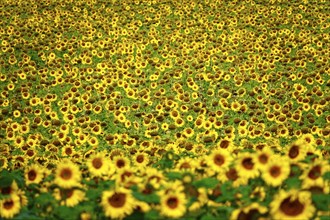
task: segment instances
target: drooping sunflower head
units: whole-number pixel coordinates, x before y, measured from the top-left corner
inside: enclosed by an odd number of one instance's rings
[[[295,189],[287,192],[282,190],[276,195],[275,195],[274,199],[270,204],[270,210],[271,216],[275,219],[288,219],[295,220],[306,219],[310,219],[314,215],[315,209],[312,203],[311,198],[311,193],[306,191],[299,191]]]

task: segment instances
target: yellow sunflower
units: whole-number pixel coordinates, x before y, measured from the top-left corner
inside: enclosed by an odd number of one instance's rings
[[[133,162],[135,166],[140,167],[142,168],[147,166],[149,162],[149,155],[143,152],[139,152],[134,155],[134,157]]]
[[[146,182],[151,185],[155,188],[157,189],[165,183],[165,177],[161,170],[159,170],[155,168],[151,167],[147,167],[144,173],[146,176]]]
[[[118,170],[121,169],[125,168],[130,167],[130,161],[127,157],[118,155],[119,156],[115,156],[113,159],[113,163]]]
[[[255,202],[245,207],[242,207],[235,210],[231,213],[231,217],[230,218],[231,220],[244,219],[257,219],[256,217],[266,214],[268,210],[266,207],[262,206]],[[260,219],[259,217],[258,219]]]
[[[260,151],[257,151],[256,160],[256,164],[257,168],[261,170],[262,169],[266,167],[270,159],[273,155],[273,151],[267,146],[265,147]]]
[[[222,138],[219,142],[218,141],[217,148],[225,149],[230,152],[232,152],[235,146],[233,141],[232,139],[228,137],[226,137]]]
[[[60,204],[68,207],[72,207],[76,206],[80,202],[84,200],[85,196],[85,192],[81,191],[83,190],[76,189],[70,188],[72,189],[61,189],[58,188],[54,189],[54,197],[57,201],[58,200],[62,202]]]
[[[129,167],[122,169],[117,172],[117,175],[114,176],[117,186],[124,186],[125,188],[129,188],[133,185],[137,185],[142,180],[135,174],[137,173],[137,169],[134,167]]]
[[[255,156],[254,154],[246,152],[242,153],[241,152],[238,156],[238,160],[236,165],[237,169],[239,175],[248,179],[253,178],[255,178],[259,176],[259,170],[257,169],[255,161],[256,161]]]
[[[275,195],[273,200],[270,204],[270,213],[273,219],[299,220],[305,219],[309,219],[313,216],[316,209],[313,205],[311,199],[311,193],[307,191],[300,191],[293,189],[288,192],[282,190],[276,195]]]
[[[69,160],[65,160],[67,159],[64,160],[58,164],[56,170],[54,183],[58,185],[60,187],[66,189],[81,185],[80,184],[81,177],[81,173],[78,166],[74,163]]]
[[[13,194],[8,198],[7,198],[0,200],[0,217],[5,218],[12,218],[17,214],[20,212],[21,208],[20,202],[20,198],[18,195],[14,194]]]
[[[189,206],[188,210],[192,212],[201,209],[201,207],[202,207],[207,204],[208,200],[209,201],[206,189],[204,188],[198,188],[195,192],[197,199],[198,200],[194,202]],[[194,193],[190,192],[189,193],[190,195],[194,195]]]
[[[242,185],[246,185],[248,182],[248,178],[244,177],[241,176],[236,167],[231,167],[229,170],[224,173],[221,173],[217,175],[217,179],[221,182],[232,181],[232,186],[236,188]]]
[[[286,160],[279,157],[275,157],[275,158],[268,162],[268,164],[262,170],[262,177],[265,182],[269,185],[276,187],[281,185],[285,179],[287,179],[290,174],[290,163]]]
[[[102,194],[101,203],[102,208],[103,206],[104,213],[106,217],[123,219],[125,217],[129,215],[133,212],[134,208],[134,198],[131,193],[131,191],[125,188],[119,188],[115,190],[104,191]]]
[[[301,139],[298,140],[294,142],[287,148],[287,152],[286,153],[288,158],[292,161],[299,161],[305,159],[306,155],[306,149],[308,145],[305,140]]]
[[[209,156],[207,158],[207,163],[214,171],[219,172],[228,170],[233,158],[230,153],[227,149],[220,148],[220,149],[213,150]]]
[[[33,184],[31,183],[37,184],[41,182],[44,177],[44,172],[42,167],[36,164],[33,164],[25,169],[25,181],[26,185]]]
[[[195,161],[192,158],[186,157],[184,158],[178,159],[180,160],[176,163],[175,168],[176,169],[180,171],[187,171],[194,172],[195,169],[197,165]]]
[[[182,217],[185,213],[187,208],[186,207],[187,201],[186,197],[184,193],[175,193],[171,192],[167,194],[166,194],[161,197],[160,206],[160,214],[163,216],[173,218],[178,218]]]
[[[100,177],[107,174],[109,169],[110,162],[107,159],[104,153],[97,153],[89,158],[86,163],[89,171],[91,175],[92,176],[96,177]]]
[[[330,171],[330,167],[328,162],[320,159],[313,161],[312,165],[306,169],[305,168],[303,173],[299,178],[303,181],[302,184],[302,188],[307,189],[305,188],[316,187],[323,187],[325,183],[325,181],[322,177],[324,174],[325,173]]]

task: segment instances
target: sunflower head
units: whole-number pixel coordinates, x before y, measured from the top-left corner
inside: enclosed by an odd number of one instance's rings
[[[81,172],[76,164],[67,159],[66,159],[57,165],[57,167],[55,172],[55,178],[54,182],[60,187],[65,189],[77,186],[81,185],[80,184],[81,176]]]
[[[306,191],[292,190],[288,192],[281,190],[279,194],[275,195],[274,200],[270,204],[270,213],[274,219],[292,219],[296,220],[303,219],[309,219],[314,215],[315,209],[312,203],[311,198],[311,193]]]

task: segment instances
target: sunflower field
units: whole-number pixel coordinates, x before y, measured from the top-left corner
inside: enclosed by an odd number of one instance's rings
[[[153,220],[171,219],[198,220],[305,220],[310,219],[329,220],[330,214],[330,1],[324,0],[0,0],[0,219],[18,219],[39,220],[43,219],[84,220],[94,219]]]

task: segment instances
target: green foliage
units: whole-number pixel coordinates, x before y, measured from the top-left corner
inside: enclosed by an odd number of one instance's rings
[[[210,177],[208,178],[204,178],[200,180],[195,181],[191,184],[197,188],[199,188],[203,187],[211,189],[216,187],[216,186],[219,182],[216,178]]]
[[[325,194],[312,194],[312,200],[318,210],[327,211],[329,211],[330,205],[330,199],[329,195]]]

